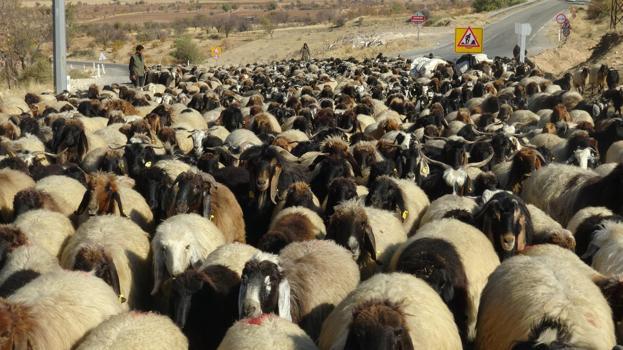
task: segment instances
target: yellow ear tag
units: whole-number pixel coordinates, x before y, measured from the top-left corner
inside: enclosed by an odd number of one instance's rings
[[[420,175],[424,177],[426,177],[429,175],[430,171],[429,165],[427,163],[423,162],[421,164],[420,171]]]
[[[215,217],[214,215],[210,215],[209,219],[210,221],[214,221]]]
[[[149,168],[150,167],[152,166],[152,162],[150,161],[149,161],[145,163],[145,167]]]
[[[118,297],[120,303],[122,304],[126,302],[127,300],[123,294],[120,294]]]
[[[408,210],[405,210],[403,211],[401,216],[403,221],[405,221],[408,217],[409,213]]]
[[[249,191],[249,194],[248,195],[250,199],[256,198],[255,197],[254,193],[253,191]]]
[[[394,168],[392,173],[396,176],[398,173],[398,172],[397,168]]]

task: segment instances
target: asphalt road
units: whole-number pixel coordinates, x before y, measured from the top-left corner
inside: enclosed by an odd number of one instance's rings
[[[105,72],[107,73],[101,75],[103,77],[111,79],[118,83],[124,83],[129,82],[129,69],[127,64],[104,63]],[[92,68],[94,62],[88,61],[89,62],[77,61],[67,61],[67,70],[71,69],[71,67],[80,69],[81,67]],[[94,63],[99,64],[97,61]]]
[[[567,9],[569,5],[565,0],[542,0],[535,3],[514,10],[496,22],[485,27],[484,34],[484,51],[489,57],[502,56],[512,57],[512,51],[517,42],[517,36],[515,33],[515,23],[530,23],[532,27],[532,33],[527,39],[527,49],[529,55],[535,54],[543,50],[551,47],[556,44],[549,40],[541,29],[549,22],[553,21],[556,14]],[[432,50],[418,50],[403,52],[402,56],[413,57],[427,55],[431,52],[436,56],[449,60],[453,60],[457,58],[461,55],[454,52],[454,39],[453,35],[448,35],[443,41],[445,44]]]

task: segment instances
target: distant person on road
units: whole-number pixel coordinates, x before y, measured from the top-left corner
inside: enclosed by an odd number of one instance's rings
[[[311,59],[311,55],[310,50],[306,42],[304,44],[301,50],[300,49],[301,55],[301,60],[304,61],[308,61]]]
[[[142,88],[145,84],[145,65],[143,53],[144,48],[141,44],[136,47],[136,52],[131,56],[129,65],[130,77],[132,83],[138,88]]]

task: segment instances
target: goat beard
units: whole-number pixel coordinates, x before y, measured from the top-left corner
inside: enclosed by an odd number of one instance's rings
[[[266,203],[268,200],[268,190],[264,190],[266,191],[261,191],[257,197],[257,205],[258,209],[263,209],[266,204]]]

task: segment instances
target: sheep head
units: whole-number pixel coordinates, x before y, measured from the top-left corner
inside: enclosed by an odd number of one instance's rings
[[[479,210],[475,217],[477,225],[489,239],[501,260],[512,257],[516,253],[525,249],[527,245],[532,244],[533,231],[534,231],[530,214],[526,206],[520,198],[507,192],[499,192],[491,197]]]
[[[210,218],[211,212],[211,190],[214,185],[211,181],[206,181],[202,175],[188,171],[180,174],[171,187],[172,193],[168,196],[171,203],[164,203],[168,216],[172,216],[177,214],[194,213],[202,214],[203,217]]]
[[[158,292],[162,283],[172,277],[175,278],[186,271],[190,267],[198,266],[203,261],[203,255],[194,234],[185,230],[168,230],[157,232],[151,244],[153,257],[154,287],[151,293],[154,295]]]
[[[247,262],[243,270],[238,302],[239,312],[239,318],[256,317],[266,313],[274,313],[285,319],[292,320],[290,312],[290,285],[280,265],[278,256],[265,253],[257,253],[252,259]]]
[[[400,306],[387,300],[371,300],[361,304],[354,308],[352,316],[352,321],[344,348],[347,349],[381,349],[390,348],[408,350],[413,350],[414,348],[410,335],[405,315],[400,308]]]
[[[195,311],[191,311],[192,296],[201,291],[201,297],[205,293],[220,300],[226,299],[227,300],[232,300],[237,297],[241,281],[240,277],[237,273],[222,265],[211,265],[200,271],[193,269],[188,270],[173,281],[172,288],[172,307],[170,316],[179,327],[183,329],[190,314],[203,311],[200,309]],[[236,319],[231,319],[232,324]],[[226,318],[229,315],[221,315]]]
[[[111,286],[115,293],[120,296],[120,297],[123,302],[125,298],[121,293],[120,283],[116,267],[112,257],[107,253],[103,247],[90,246],[86,246],[81,248],[75,255],[72,269],[82,271],[93,273],[97,277],[101,279]]]
[[[363,206],[356,201],[352,200],[337,207],[330,219],[326,238],[334,240],[338,244],[346,248],[351,251],[354,260],[361,264],[369,257],[375,261],[377,259],[375,238],[366,213]]]

